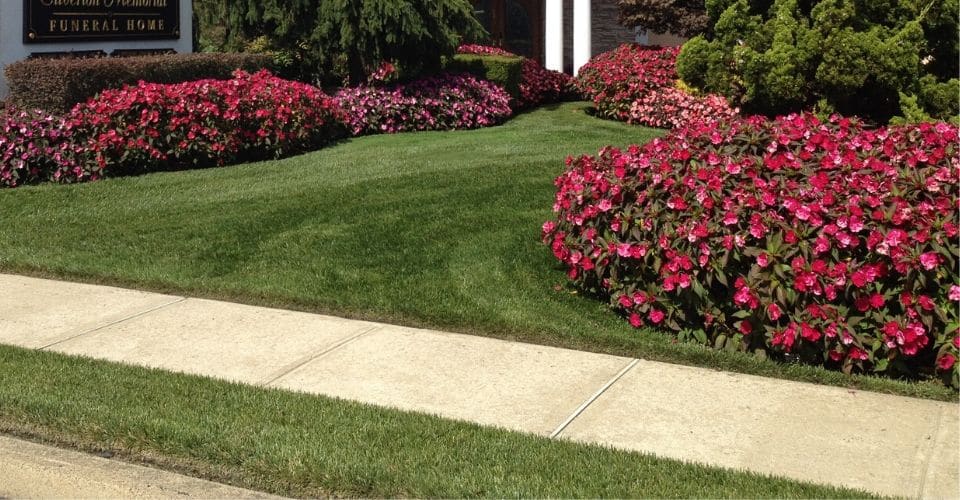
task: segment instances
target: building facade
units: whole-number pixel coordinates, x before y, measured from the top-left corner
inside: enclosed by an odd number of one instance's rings
[[[473,5],[478,18],[490,34],[493,43],[513,52],[536,59],[549,68],[573,73],[592,56],[612,49],[624,43],[637,42],[649,45],[675,46],[683,43],[684,39],[668,34],[649,33],[621,26],[618,21],[619,14],[616,0],[473,0]]]

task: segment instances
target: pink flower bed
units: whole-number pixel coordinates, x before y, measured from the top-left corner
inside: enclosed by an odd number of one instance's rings
[[[625,121],[629,119],[633,103],[646,97],[650,92],[666,87],[673,86],[678,77],[675,68],[676,58],[679,48],[667,48],[649,47],[633,44],[624,44],[614,50],[597,55],[581,68],[576,81],[577,88],[588,99],[593,101],[599,116],[610,119]]]
[[[957,386],[958,314],[958,178],[960,167],[957,127],[943,123],[872,129],[840,117],[823,124],[811,115],[796,115],[770,120],[755,117],[681,127],[664,138],[623,151],[608,147],[595,156],[568,158],[568,170],[556,180],[555,219],[544,224],[544,238],[578,287],[601,295],[634,326],[655,325],[714,346],[750,351],[761,349],[777,357],[859,371],[917,375],[938,373]]]
[[[462,54],[490,55],[494,56],[517,57],[517,54],[511,52],[499,47],[476,44],[464,44],[458,47],[457,52]]]
[[[510,97],[505,90],[489,82],[483,81],[468,75],[444,75],[386,87],[364,86],[343,89],[336,94],[336,98],[345,112],[347,125],[354,135],[403,132],[407,131],[469,129],[498,124],[511,115],[512,111],[509,106]]]
[[[518,107],[522,109],[535,107],[543,104],[559,102],[574,91],[573,78],[564,73],[546,69],[535,60],[525,57],[522,63],[522,74],[519,86],[520,94],[518,101]],[[481,45],[463,45],[458,48],[458,53],[467,54],[487,55],[517,57],[517,55],[501,48]]]
[[[0,128],[4,132],[0,138],[0,186],[9,187],[50,180],[57,180],[80,176],[84,173],[77,161],[77,152],[71,139],[72,131],[62,118],[36,111],[21,110],[14,107],[8,107],[0,111]]]
[[[726,99],[722,96],[711,94],[704,96],[694,96],[675,87],[663,87],[651,91],[644,97],[631,104],[628,122],[634,124],[667,129],[679,128],[691,123],[701,123],[735,118],[739,113],[738,108],[731,108]]]
[[[171,85],[144,83],[115,90],[108,90],[73,109],[67,119],[77,138],[84,138],[80,145],[89,156],[87,176],[93,179],[105,173],[147,171],[195,166],[210,166],[276,157],[312,150],[341,135],[342,114],[335,101],[315,87],[278,78],[266,71],[250,74],[239,70],[231,80],[201,80]]]

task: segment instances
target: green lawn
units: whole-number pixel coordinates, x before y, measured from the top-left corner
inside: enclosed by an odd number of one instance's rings
[[[660,459],[651,456],[577,444],[315,396],[259,388],[0,345],[0,431],[92,451],[109,451],[124,459],[144,462],[231,484],[289,496],[438,497],[680,497],[793,498],[866,497],[863,493]]]
[[[585,104],[571,103],[522,114],[503,126],[473,131],[405,134],[352,139],[318,152],[284,160],[225,168],[156,174],[69,186],[48,185],[0,191],[0,270],[105,283],[464,332],[597,351],[930,398],[955,399],[955,392],[935,382],[912,383],[871,377],[852,377],[807,366],[777,364],[743,354],[720,352],[689,344],[678,344],[666,333],[634,330],[597,300],[578,296],[565,286],[566,277],[540,239],[540,225],[552,215],[553,180],[562,170],[566,154],[594,153],[601,145],[643,143],[660,132],[592,118],[583,112]]]

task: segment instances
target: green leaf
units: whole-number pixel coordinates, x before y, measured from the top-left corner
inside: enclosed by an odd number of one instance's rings
[[[702,299],[702,298],[706,297],[707,293],[705,289],[697,279],[692,279],[692,288],[694,292],[698,297]]]
[[[708,338],[706,332],[702,329],[696,329],[692,331],[694,337],[699,343],[704,344],[708,344]]]
[[[888,359],[884,358],[880,358],[882,359],[877,360],[874,366],[874,370],[880,372],[880,371],[884,371],[887,369],[888,365]]]
[[[724,286],[728,288],[729,284],[727,278],[723,270],[719,267],[715,269],[715,275],[716,280]]]
[[[722,335],[717,336],[714,342],[713,348],[718,349],[718,350],[723,348],[725,345],[728,339],[726,335],[720,334]]]

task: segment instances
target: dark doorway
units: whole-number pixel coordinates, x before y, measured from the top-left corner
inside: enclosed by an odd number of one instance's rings
[[[543,0],[474,0],[473,4],[477,17],[491,36],[491,43],[510,51],[542,62],[543,54]]]

